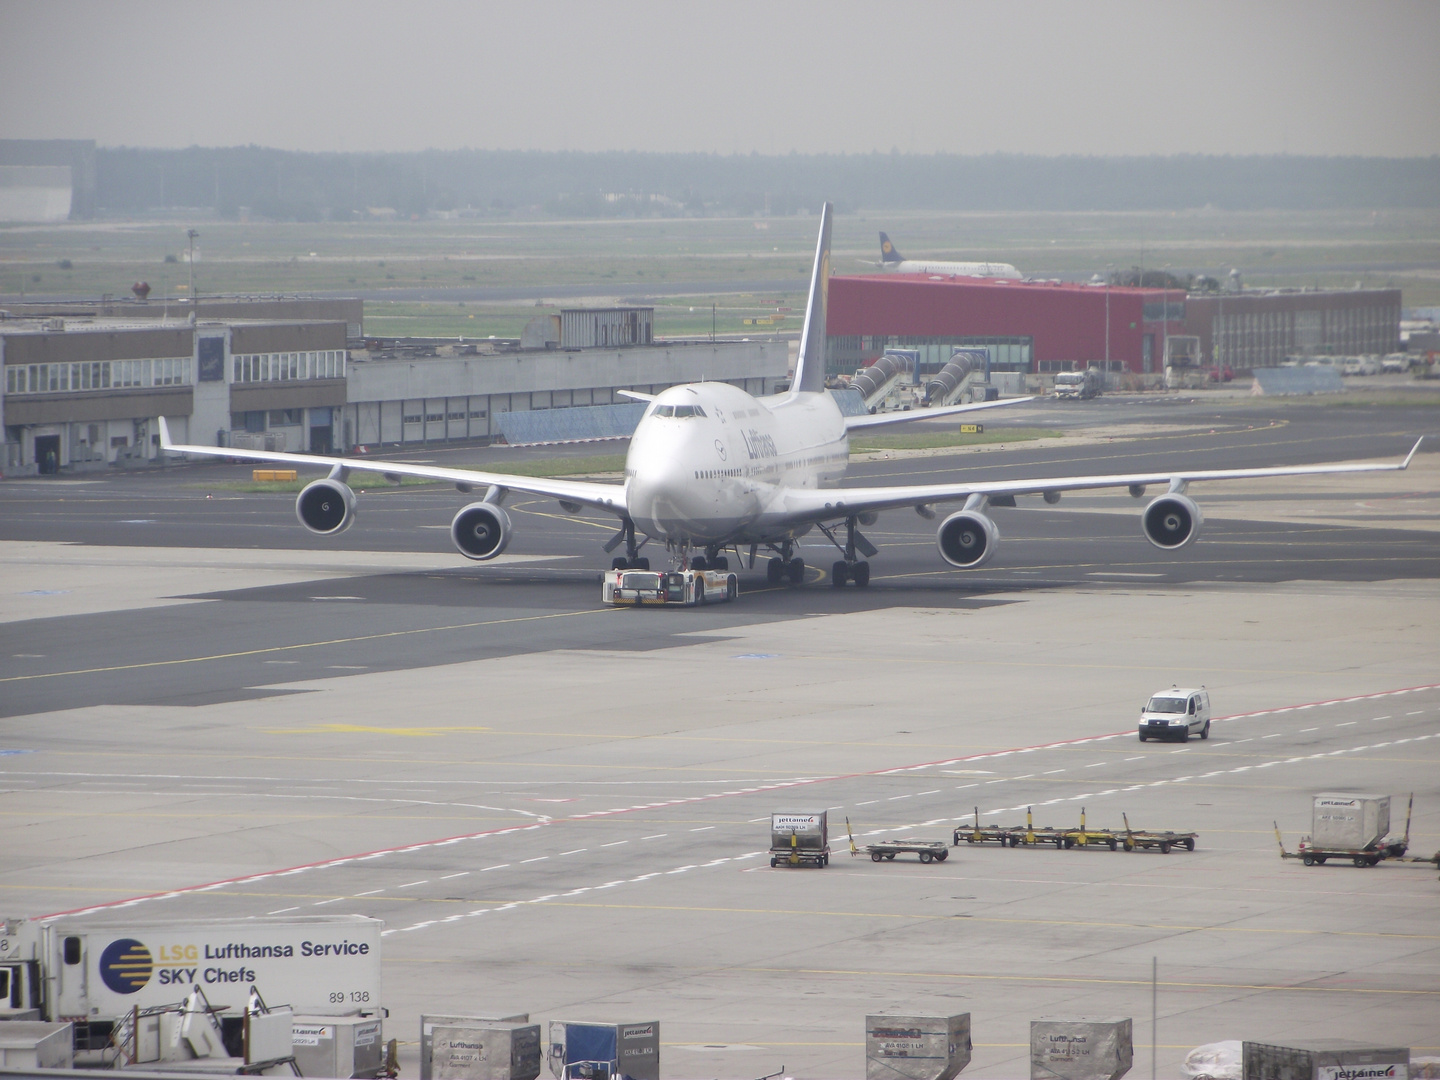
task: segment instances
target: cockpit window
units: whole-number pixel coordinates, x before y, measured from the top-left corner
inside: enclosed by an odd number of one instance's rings
[[[706,414],[701,406],[695,405],[657,405],[652,415],[677,418],[698,416],[705,418]]]
[[[672,405],[657,405],[652,415],[669,417],[675,415],[675,407]]]

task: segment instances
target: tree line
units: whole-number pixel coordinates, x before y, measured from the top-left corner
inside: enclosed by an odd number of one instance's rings
[[[100,214],[132,214],[172,207],[210,208],[223,217],[251,216],[280,220],[343,220],[384,210],[406,217],[452,212],[490,216],[545,214],[564,217],[786,215],[832,200],[840,210],[1079,211],[1182,210],[1211,206],[1223,210],[1289,210],[1423,208],[1440,206],[1440,158],[1396,158],[1196,155],[1129,157],[880,154],[746,155],[459,150],[410,153],[306,153],[247,146],[185,149],[97,148],[95,205]]]

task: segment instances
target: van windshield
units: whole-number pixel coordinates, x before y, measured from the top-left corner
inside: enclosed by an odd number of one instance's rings
[[[1186,713],[1187,698],[1181,697],[1167,697],[1157,696],[1151,698],[1146,708],[1147,713]]]

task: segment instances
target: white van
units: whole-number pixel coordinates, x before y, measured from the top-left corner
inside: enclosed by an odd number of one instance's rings
[[[1209,693],[1203,688],[1172,688],[1155,693],[1142,708],[1138,729],[1139,740],[1143,742],[1152,737],[1159,739],[1175,738],[1186,742],[1191,734],[1198,734],[1201,739],[1208,739],[1211,719]]]

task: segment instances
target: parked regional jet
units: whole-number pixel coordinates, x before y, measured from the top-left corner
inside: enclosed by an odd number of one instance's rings
[[[1000,532],[987,512],[988,505],[1014,505],[1015,495],[1042,495],[1050,503],[1069,490],[1127,487],[1138,498],[1149,484],[1169,485],[1141,511],[1142,532],[1153,545],[1174,551],[1194,541],[1203,520],[1185,488],[1194,481],[1405,469],[1416,450],[1398,464],[1327,465],[1211,471],[1177,470],[1113,475],[972,481],[885,487],[835,487],[848,462],[850,431],[1012,405],[1028,398],[878,415],[845,416],[823,383],[832,209],[824,205],[795,375],[789,391],[760,399],[728,384],[704,382],[675,386],[657,395],[627,394],[649,403],[628,449],[623,483],[596,483],[337,457],[173,444],[164,418],[160,420],[162,447],[178,453],[329,468],[330,474],[307,485],[296,499],[297,518],[313,534],[339,534],[356,520],[356,496],[346,481],[353,469],[443,480],[466,492],[484,486],[484,499],[461,508],[451,523],[451,541],[466,558],[483,561],[500,556],[512,538],[514,526],[503,505],[509,491],[555,498],[568,513],[591,509],[616,515],[620,528],[603,550],[625,549],[612,566],[649,569],[644,545],[663,542],[674,566],[728,569],[727,551],[748,547],[751,567],[760,549],[771,553],[766,573],[770,582],[801,583],[805,572],[795,541],[817,528],[842,555],[832,566],[832,583],[868,585],[875,548],[859,531],[882,511],[906,507],[933,521],[937,504],[963,503],[938,526],[937,545],[942,560],[959,569],[979,568],[994,556]]]
[[[971,277],[1000,278],[1018,280],[1023,276],[1013,265],[1003,263],[935,261],[907,259],[896,250],[886,233],[879,232],[881,251],[880,269],[889,272]]]

